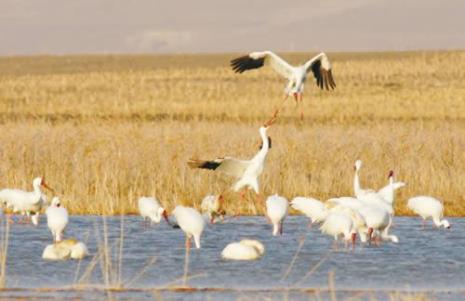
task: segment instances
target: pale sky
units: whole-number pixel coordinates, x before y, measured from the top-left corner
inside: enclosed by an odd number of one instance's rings
[[[0,55],[94,53],[185,53],[208,52],[238,52],[268,49],[278,51],[351,51],[441,49],[465,49],[465,0],[298,0],[294,1],[278,0],[133,0],[0,0]]]

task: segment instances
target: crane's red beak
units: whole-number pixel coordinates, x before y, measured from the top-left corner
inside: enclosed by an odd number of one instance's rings
[[[54,193],[55,193],[54,189],[47,185],[47,183],[46,183],[44,178],[43,177],[40,185],[45,188],[53,192]]]

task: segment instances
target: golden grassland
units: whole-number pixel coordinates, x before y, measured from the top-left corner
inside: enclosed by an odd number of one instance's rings
[[[228,190],[232,183],[232,179],[206,171],[188,169],[186,162],[191,157],[206,159],[227,155],[248,159],[257,151],[259,139],[258,128],[282,101],[285,82],[270,70],[263,69],[236,76],[230,69],[227,62],[238,54],[220,55],[59,56],[0,58],[0,187],[30,188],[34,176],[45,175],[49,184],[57,190],[72,214],[108,214],[135,213],[137,198],[143,195],[156,195],[169,210],[177,203],[198,205],[205,194],[225,192],[228,214],[251,214],[263,212],[263,204],[253,205],[251,193],[247,202],[240,202],[238,195]],[[408,183],[397,195],[397,214],[410,214],[404,205],[408,197],[423,194],[434,195],[444,200],[447,215],[465,216],[465,52],[452,52],[348,53],[330,53],[337,89],[331,92],[318,90],[309,77],[304,97],[304,121],[300,123],[298,111],[290,99],[277,122],[269,131],[273,144],[261,182],[263,195],[278,193],[289,198],[304,195],[321,199],[352,194],[353,162],[360,158],[365,162],[360,175],[364,187],[377,188],[386,185],[389,168],[395,170],[398,179]],[[311,54],[282,54],[293,63],[302,62]]]

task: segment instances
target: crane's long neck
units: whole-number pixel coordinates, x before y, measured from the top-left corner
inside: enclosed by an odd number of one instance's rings
[[[356,197],[358,197],[361,191],[359,176],[358,172],[359,172],[358,168],[356,168],[355,171],[353,186],[354,186],[354,193]]]
[[[262,141],[262,146],[259,152],[255,155],[254,159],[257,160],[263,160],[266,156],[269,150],[270,145],[269,144],[269,140],[266,134],[266,129],[262,127],[261,129],[260,127],[260,134]]]
[[[386,201],[393,205],[394,201],[394,178],[395,177],[391,176],[389,178],[389,188],[386,195],[387,196],[387,200]]]
[[[33,192],[36,197],[40,197],[42,196],[42,192],[40,188],[40,184],[38,185],[34,184],[33,187]]]

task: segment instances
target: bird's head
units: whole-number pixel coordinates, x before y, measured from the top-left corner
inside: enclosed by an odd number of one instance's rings
[[[59,207],[61,206],[61,202],[59,198],[60,197],[55,197],[57,196],[53,197],[52,201],[51,202],[51,206],[54,207]]]
[[[360,160],[356,160],[355,164],[354,165],[354,170],[358,171],[358,169],[359,171],[362,165],[362,161]]]
[[[445,219],[442,221],[442,225],[445,227],[443,228],[450,229],[451,227],[450,223],[446,220]]]
[[[267,136],[268,140],[268,149],[271,149],[272,147],[272,140],[270,136]],[[259,149],[262,149],[263,147],[263,143],[260,143],[260,145]]]
[[[33,180],[33,186],[36,187],[43,187],[53,192],[55,191],[49,186],[48,185],[45,180],[45,177],[38,177]]]
[[[394,171],[392,170],[390,170],[388,175],[388,179],[392,177],[394,177]]]

